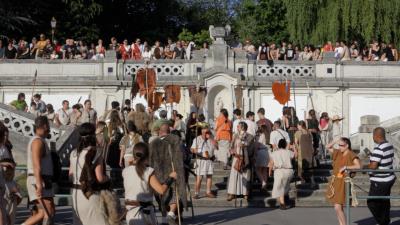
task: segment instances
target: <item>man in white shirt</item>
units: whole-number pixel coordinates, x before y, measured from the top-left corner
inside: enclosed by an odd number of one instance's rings
[[[217,144],[211,135],[210,131],[207,127],[203,127],[201,131],[201,135],[197,136],[193,143],[191,147],[191,152],[196,155],[196,162],[197,166],[196,171],[197,178],[196,176],[195,194],[194,198],[199,200],[199,194],[201,186],[202,178],[204,175],[206,178],[206,186],[207,188],[206,193],[206,197],[211,198],[215,198],[215,195],[211,191],[212,184],[213,166],[214,150],[217,150]]]
[[[233,134],[238,133],[238,126],[240,122],[244,121],[241,115],[241,111],[240,109],[236,109],[233,111],[234,117],[234,122],[233,120],[232,130]]]
[[[255,113],[251,111],[248,111],[246,114],[246,119],[245,121],[248,126],[247,133],[248,133],[255,137],[256,135],[257,130],[257,126],[255,122]]]
[[[290,143],[290,139],[289,134],[285,131],[281,129],[281,123],[278,119],[278,121],[275,121],[273,126],[273,130],[271,133],[270,138],[270,142],[274,151],[278,149],[278,146],[279,140],[284,139],[285,139],[287,143]]]
[[[62,108],[61,108],[56,112],[55,117],[55,122],[57,126],[65,126],[70,124],[70,115],[71,111],[69,107],[69,101],[65,100],[62,103]]]

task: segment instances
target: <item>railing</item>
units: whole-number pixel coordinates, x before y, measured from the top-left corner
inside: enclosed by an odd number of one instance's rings
[[[4,125],[9,129],[21,135],[26,137],[30,137],[34,136],[34,131],[33,126],[35,117],[31,114],[20,111],[15,110],[9,106],[4,104],[0,104],[0,121],[3,121]],[[48,138],[50,142],[55,142],[59,139],[62,134],[61,130],[51,125],[50,130],[50,137]]]
[[[345,203],[346,211],[345,215],[346,219],[346,224],[350,225],[350,203],[351,195],[350,197],[351,189],[351,185],[350,181],[346,181],[345,184]],[[374,172],[385,173],[400,172],[400,169],[389,169],[385,170],[369,169],[349,169],[345,171],[347,172],[345,173],[358,173],[356,172],[367,173]],[[357,196],[357,199],[362,199],[366,200],[371,199],[400,199],[400,195],[398,196]]]

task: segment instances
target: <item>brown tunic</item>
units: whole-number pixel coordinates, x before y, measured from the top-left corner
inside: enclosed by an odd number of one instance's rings
[[[341,168],[345,166],[350,166],[354,165],[353,160],[359,157],[352,151],[347,151],[349,152],[345,155],[338,150],[335,150],[333,154],[333,176],[332,176],[328,186],[327,192],[326,194],[327,200],[333,204],[344,204],[345,202],[345,179],[348,175],[349,174],[344,174],[342,178],[336,176],[339,174]]]

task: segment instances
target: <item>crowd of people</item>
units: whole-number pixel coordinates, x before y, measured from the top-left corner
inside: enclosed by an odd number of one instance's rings
[[[351,60],[356,61],[399,61],[399,50],[391,43],[388,44],[384,42],[373,41],[368,45],[362,46],[356,41],[350,42],[342,41],[338,41],[333,45],[331,41],[326,42],[325,44],[320,46],[308,45],[301,46],[292,44],[292,43],[283,41],[278,45],[275,43],[269,43],[264,42],[257,48],[252,44],[250,40],[246,40],[244,45],[240,44],[235,48],[245,50],[247,54],[247,58],[254,60],[274,60],[297,61],[320,61],[326,58],[333,58],[342,61],[347,61]],[[326,53],[332,53],[329,55]]]
[[[71,38],[67,38],[63,44],[56,40],[51,40],[41,33],[38,39],[34,36],[30,43],[23,37],[19,40],[13,39],[0,39],[0,59],[86,59],[96,60],[105,58],[107,50],[114,51],[117,59],[127,60],[131,59],[134,60],[149,59],[153,60],[166,59],[191,59],[195,44],[191,41],[178,40],[174,42],[170,38],[166,44],[162,46],[160,41],[156,41],[152,46],[146,41],[142,42],[138,37],[134,42],[130,43],[125,38],[120,44],[115,37],[112,37],[108,46],[100,39],[95,43],[88,43],[83,40],[75,40]],[[208,50],[208,44],[204,43],[201,49],[206,57]]]
[[[91,59],[95,60],[104,58],[106,54],[106,50],[115,51],[117,59],[130,60],[134,60],[149,59],[153,60],[168,59],[185,59],[190,60],[193,56],[193,51],[199,50],[202,57],[207,57],[209,49],[207,41],[201,46],[196,46],[193,41],[177,40],[175,43],[170,37],[164,45],[159,41],[150,44],[147,40],[142,42],[138,37],[132,43],[125,39],[119,42],[115,37],[111,38],[108,46],[100,39],[95,43],[88,43],[83,40],[75,40],[71,38],[67,38],[63,44],[56,40],[51,40],[41,33],[39,38],[33,37],[30,43],[24,37],[19,40],[13,39],[0,39],[0,59],[35,59],[39,58],[50,59]],[[280,44],[263,42],[257,47],[252,44],[251,40],[246,40],[243,44],[239,43],[231,47],[236,51],[245,51],[248,59],[255,60],[273,60],[296,61],[320,61],[326,58],[334,58],[341,61],[396,61],[400,60],[398,50],[393,43],[379,42],[375,40],[366,46],[361,46],[358,41],[347,42],[345,41],[337,41],[334,45],[330,40],[321,46],[309,45],[300,46],[283,40]],[[333,53],[328,56],[327,53]]]
[[[74,216],[74,224],[115,224],[121,216],[118,204],[119,200],[110,191],[111,185],[121,181],[125,191],[125,218],[128,224],[157,224],[153,202],[153,195],[157,199],[162,215],[162,224],[177,224],[180,219],[183,208],[187,207],[187,189],[188,177],[191,173],[196,176],[193,199],[208,198],[215,198],[216,194],[212,189],[214,166],[216,162],[222,164],[224,170],[230,170],[227,188],[227,202],[238,198],[251,199],[253,184],[258,183],[266,196],[270,194],[267,190],[268,177],[273,177],[272,197],[276,198],[281,210],[285,210],[291,207],[287,200],[290,184],[294,180],[315,185],[313,169],[319,167],[319,162],[328,158],[332,160],[333,174],[328,186],[326,197],[334,206],[340,225],[346,224],[343,209],[345,202],[345,178],[353,176],[348,170],[362,168],[359,158],[352,150],[350,139],[341,136],[341,118],[337,115],[330,117],[325,111],[319,118],[314,110],[310,110],[306,120],[299,120],[293,107],[284,107],[281,118],[273,122],[265,116],[265,108],[260,108],[256,113],[249,111],[243,114],[241,109],[233,110],[233,119],[229,115],[227,109],[222,108],[212,128],[206,121],[205,115],[192,111],[186,121],[176,110],[172,111],[169,119],[167,110],[161,110],[157,116],[141,104],[132,107],[128,98],[122,108],[118,102],[111,102],[112,108],[99,117],[87,99],[82,107],[79,103],[70,108],[68,100],[63,100],[62,108],[55,112],[46,105],[38,94],[34,95],[30,107],[26,103],[24,94],[20,93],[17,99],[9,104],[16,109],[32,113],[35,117],[35,134],[27,148],[27,160],[28,174],[27,187],[30,201],[37,206],[32,215],[23,225],[35,224],[43,220],[48,224],[52,224],[55,211],[51,179],[54,174],[51,152],[45,139],[48,135],[51,121],[58,126],[74,126],[79,130],[80,142],[76,149],[71,152],[69,173],[72,183],[72,193]],[[377,147],[371,152],[369,169],[391,169],[394,155],[393,146],[386,141],[384,128],[375,128],[373,135]],[[388,196],[396,178],[393,173],[372,173],[370,195]],[[390,200],[376,200],[370,199],[367,204],[379,224],[387,224],[390,219]],[[3,224],[12,224],[14,212],[4,206],[13,199],[13,204],[18,204],[20,197],[19,190],[11,185],[7,192],[12,194],[0,201]],[[0,125],[0,137],[6,137],[0,143],[0,157],[7,157],[11,160],[0,163],[3,168],[15,168],[11,152],[12,146],[7,137],[8,132],[5,126]],[[205,193],[201,191],[203,176],[207,180]],[[112,168],[110,176],[106,176],[106,167]],[[0,182],[1,186],[6,187],[5,182]]]

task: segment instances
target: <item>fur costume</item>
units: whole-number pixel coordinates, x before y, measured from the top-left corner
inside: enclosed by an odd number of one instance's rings
[[[172,159],[177,173],[177,178],[176,182],[178,187],[179,197],[182,202],[184,207],[188,206],[187,205],[187,199],[184,167],[183,162],[183,155],[180,146],[180,140],[178,136],[171,134],[164,137],[158,137],[151,141],[149,145],[149,165],[154,169],[156,177],[162,182],[166,180],[169,176],[172,171],[172,166],[171,161]],[[163,195],[163,203],[168,196]],[[169,150],[169,146],[172,155],[171,157]]]
[[[141,96],[145,95],[147,99],[147,93],[151,93],[155,90],[156,86],[156,74],[155,69],[151,68],[142,68],[140,69],[139,69],[136,75],[136,82],[139,87],[140,96]],[[146,83],[146,78],[147,80],[147,86]],[[146,77],[147,75],[147,79]]]
[[[168,85],[164,87],[165,93],[165,98],[167,103],[172,103],[174,102],[178,104],[180,102],[181,96],[181,86],[177,85]]]
[[[272,91],[276,100],[282,105],[285,105],[289,100],[290,102],[290,81],[289,81],[282,83],[278,81],[275,81],[272,85]]]
[[[115,193],[108,190],[102,190],[100,193],[100,199],[102,208],[110,225],[122,225],[121,220],[123,213],[119,198]]]
[[[147,132],[149,129],[150,117],[146,111],[145,113],[145,109],[143,105],[141,104],[137,104],[136,107],[135,111],[131,111],[128,115],[128,120],[133,121],[137,128],[139,134],[143,134]]]
[[[151,92],[153,93],[149,93],[149,98],[148,105],[152,110],[156,110],[161,106],[163,99],[163,93],[161,92]]]
[[[190,87],[189,88],[189,92],[191,103],[198,109],[199,109],[203,108],[205,103],[205,99],[207,92],[206,88],[196,87],[197,86],[192,86]]]

